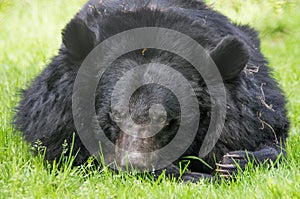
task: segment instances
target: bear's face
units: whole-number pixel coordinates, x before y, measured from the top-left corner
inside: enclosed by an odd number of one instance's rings
[[[167,71],[155,69],[155,64],[153,59],[151,66],[137,64],[136,60],[122,59],[115,62],[102,77],[99,83],[96,101],[96,110],[100,125],[106,134],[116,147],[114,155],[119,166],[124,168],[129,164],[135,168],[140,169],[147,169],[155,165],[159,159],[158,154],[155,152],[168,144],[176,134],[181,121],[180,104],[174,93],[166,87],[155,83],[150,83],[153,74],[160,73],[162,77],[168,75]],[[116,68],[120,68],[119,72],[116,73]]]

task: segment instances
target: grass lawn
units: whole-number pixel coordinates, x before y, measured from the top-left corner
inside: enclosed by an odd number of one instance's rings
[[[67,163],[60,169],[45,166],[41,157],[32,155],[29,146],[24,142],[19,134],[14,133],[10,123],[13,112],[13,108],[19,100],[18,89],[23,88],[49,63],[50,58],[56,54],[61,42],[60,32],[63,27],[83,4],[85,0],[0,0],[0,198],[300,198],[300,74],[300,2],[296,0],[226,0],[222,1],[210,0],[210,4],[215,1],[214,8],[221,11],[236,22],[249,23],[260,31],[263,52],[270,61],[270,65],[274,70],[274,74],[287,96],[289,116],[292,122],[287,148],[288,154],[286,161],[278,168],[250,168],[234,182],[226,182],[216,183],[200,182],[196,184],[185,184],[163,179],[158,183],[150,179],[139,179],[125,174],[113,175],[105,169],[101,171],[95,169],[90,164],[77,168],[70,168]]]

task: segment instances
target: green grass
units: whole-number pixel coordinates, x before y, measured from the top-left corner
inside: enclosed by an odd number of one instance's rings
[[[288,110],[292,125],[288,142],[288,153],[287,160],[278,168],[250,168],[234,182],[225,182],[217,183],[201,182],[197,184],[190,184],[178,183],[164,179],[160,182],[155,182],[150,179],[142,179],[124,174],[112,175],[105,168],[101,171],[94,169],[91,163],[79,168],[71,168],[66,162],[60,170],[55,166],[51,167],[43,164],[42,156],[33,156],[30,152],[30,148],[22,139],[20,134],[14,134],[10,123],[13,112],[13,108],[19,100],[18,89],[23,88],[45,67],[51,57],[56,54],[61,42],[60,31],[85,1],[81,0],[0,0],[0,155],[0,198],[300,198],[300,107],[300,25],[300,2],[296,0],[267,0],[263,1],[255,0],[233,0],[215,1],[214,7],[229,16],[234,22],[249,23],[260,31],[263,52],[270,61],[270,65],[274,70],[274,75],[278,80],[288,98]]]

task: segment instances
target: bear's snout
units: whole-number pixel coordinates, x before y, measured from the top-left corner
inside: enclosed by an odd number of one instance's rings
[[[157,152],[155,151],[159,148],[154,148],[155,138],[141,138],[132,136],[122,132],[119,136],[116,142],[115,149],[115,155],[117,166],[124,170],[132,170],[132,169],[140,171],[152,170],[156,165],[158,161]]]

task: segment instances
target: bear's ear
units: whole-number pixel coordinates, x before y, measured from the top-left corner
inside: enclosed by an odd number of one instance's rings
[[[245,67],[248,62],[249,58],[249,53],[244,43],[237,38],[233,36],[226,36],[210,53],[211,57],[217,66],[224,81],[225,80],[229,80],[234,78],[238,76],[240,73]]]
[[[63,31],[62,36],[63,34],[63,43],[67,49],[70,60],[75,63],[83,61],[84,59],[90,52],[94,47],[94,45],[96,38],[96,33],[92,31],[84,20],[77,16],[71,20]]]

